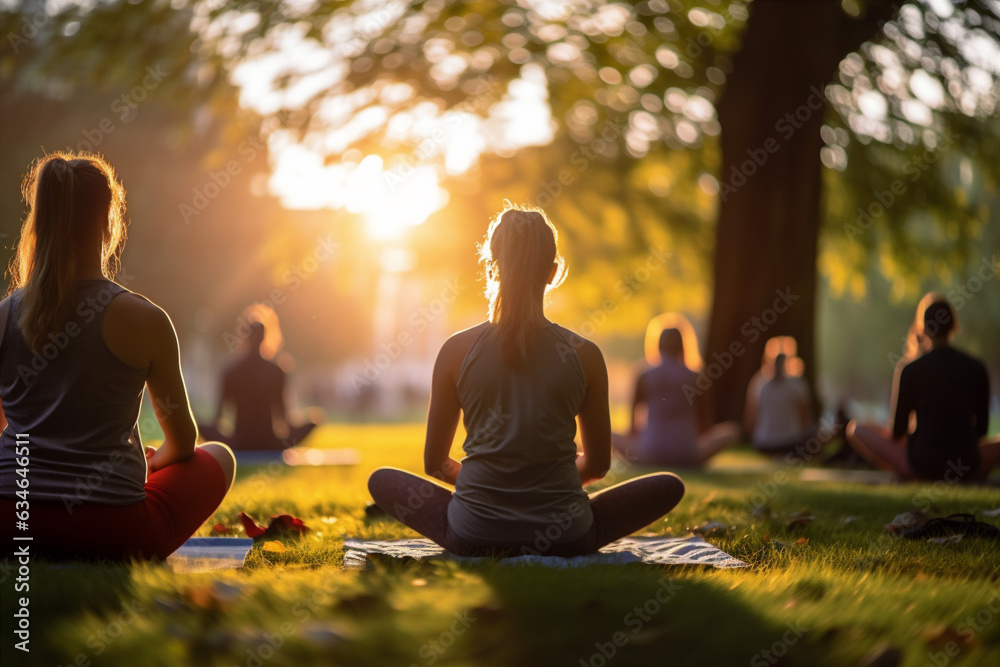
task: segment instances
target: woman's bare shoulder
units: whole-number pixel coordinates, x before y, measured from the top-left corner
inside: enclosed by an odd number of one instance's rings
[[[172,332],[174,326],[169,316],[162,308],[146,297],[138,293],[127,290],[117,295],[108,305],[105,314],[106,321],[110,318],[111,322],[120,322],[132,328],[137,328],[152,334]]]
[[[451,360],[457,359],[460,363],[468,352],[472,345],[485,328],[489,326],[489,323],[485,321],[474,326],[451,335],[443,344],[439,356]]]
[[[595,363],[599,363],[603,364],[603,355],[599,347],[594,342],[563,326],[553,323],[555,327],[568,344],[577,354],[585,367]]]

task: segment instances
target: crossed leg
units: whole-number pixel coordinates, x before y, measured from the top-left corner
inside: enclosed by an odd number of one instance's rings
[[[847,438],[852,447],[866,460],[879,469],[897,473],[904,479],[914,478],[914,474],[910,467],[906,457],[905,439],[893,439],[888,429],[871,425],[859,424],[855,421],[851,421],[847,426],[846,431]]]

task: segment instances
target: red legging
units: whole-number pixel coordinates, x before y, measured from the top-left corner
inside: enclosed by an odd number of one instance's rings
[[[0,531],[5,545],[29,545],[32,555],[120,560],[137,559],[164,559],[184,543],[218,508],[227,492],[225,475],[220,464],[211,454],[196,448],[192,456],[149,474],[145,486],[146,500],[128,505],[108,505],[84,503],[68,507],[61,501],[41,501],[29,499],[29,529],[15,532],[15,500],[0,499]],[[14,542],[11,538],[15,535],[30,536],[33,540]]]

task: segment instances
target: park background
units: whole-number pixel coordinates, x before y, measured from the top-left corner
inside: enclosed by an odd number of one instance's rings
[[[504,200],[543,205],[559,228],[570,279],[551,296],[551,317],[599,342],[610,363],[617,425],[642,362],[645,325],[656,314],[677,310],[693,320],[707,363],[739,341],[748,351],[711,384],[717,418],[738,417],[746,384],[768,336],[794,334],[820,402],[828,411],[846,399],[855,415],[885,418],[891,373],[920,295],[932,288],[953,296],[963,329],[957,344],[986,361],[995,388],[1000,374],[1000,282],[996,278],[1000,227],[996,8],[988,3],[808,3],[677,2],[638,3],[394,3],[6,2],[2,15],[0,197],[2,262],[9,262],[25,207],[18,187],[28,164],[48,150],[93,149],[110,158],[127,188],[131,227],[121,280],[165,308],[175,321],[196,413],[207,418],[215,405],[216,373],[246,330],[239,316],[255,301],[273,305],[295,365],[292,384],[297,402],[323,406],[335,420],[419,420],[436,349],[448,334],[483,320],[486,311],[475,247]],[[783,289],[799,297],[785,314],[765,313]]]

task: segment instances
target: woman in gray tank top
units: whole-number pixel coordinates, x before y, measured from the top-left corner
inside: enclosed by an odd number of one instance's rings
[[[564,262],[557,249],[557,231],[540,209],[508,205],[491,223],[481,256],[487,272],[488,321],[450,337],[441,348],[433,371],[425,450],[425,473],[455,487],[455,491],[403,470],[382,467],[371,475],[368,487],[378,507],[457,555],[509,555],[532,554],[571,556],[587,554],[662,517],[678,503],[685,489],[679,477],[665,472],[632,479],[589,496],[582,487],[605,476],[610,466],[611,437],[606,366],[597,345],[544,318],[544,295],[565,277]],[[461,463],[449,456],[460,415],[466,431]],[[574,442],[579,422],[583,451],[579,455]]]
[[[111,559],[166,558],[213,514],[232,485],[235,463],[230,449],[216,442],[195,448],[196,431],[180,369],[177,338],[168,315],[145,298],[112,281],[125,240],[124,190],[110,165],[97,155],[56,153],[36,162],[29,173],[25,191],[30,208],[21,231],[9,295],[0,302],[0,507],[0,534],[6,540],[17,534],[33,555]],[[143,447],[137,426],[143,391],[148,390],[165,437],[159,449]]]

